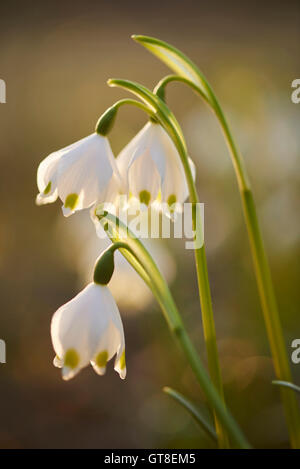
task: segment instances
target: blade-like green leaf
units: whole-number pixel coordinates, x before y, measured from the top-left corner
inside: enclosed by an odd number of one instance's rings
[[[156,56],[162,61],[172,70],[177,74],[182,77],[193,82],[196,87],[198,87],[200,92],[205,95],[207,100],[214,106],[215,102],[215,98],[207,81],[197,66],[184,54],[173,46],[165,42],[155,38],[141,35],[133,35],[132,38],[139,43]]]
[[[208,436],[216,442],[217,442],[217,436],[213,426],[207,419],[207,417],[203,415],[198,407],[183,395],[177,391],[169,387],[164,387],[163,392],[170,396],[183,407],[187,410]]]

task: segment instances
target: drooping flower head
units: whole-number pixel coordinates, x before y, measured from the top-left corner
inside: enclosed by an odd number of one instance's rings
[[[143,204],[147,206],[154,204],[157,205],[164,203],[168,206],[175,208],[184,202],[188,196],[188,189],[183,166],[178,152],[172,140],[165,130],[159,124],[149,121],[141,130],[125,147],[120,153],[117,159],[117,163],[119,171],[123,180],[123,187],[129,198],[133,197],[139,200]],[[190,158],[191,169],[195,178],[195,166]]]
[[[125,352],[125,344],[123,326],[119,311],[114,299],[107,286],[94,283],[91,283],[74,298],[56,311],[51,321],[51,337],[56,356],[54,360],[54,365],[62,369],[63,379],[68,380],[74,377],[79,371],[90,363],[98,375],[104,375],[107,362],[116,355],[114,368],[123,380],[126,375]]]
[[[112,200],[115,196],[118,190],[119,178],[118,171],[112,151],[107,137],[94,133],[73,144],[51,154],[40,163],[37,174],[37,182],[40,193],[38,195],[36,201],[38,205],[54,202],[59,196],[63,202],[63,212],[66,217],[78,210],[92,206],[94,204]]]

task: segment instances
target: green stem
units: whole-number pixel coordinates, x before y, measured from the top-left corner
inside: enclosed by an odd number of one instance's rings
[[[271,382],[273,383],[271,384],[278,386],[282,386],[284,387],[300,394],[300,387],[290,382],[275,380]]]
[[[194,231],[202,231],[199,225],[201,222],[201,217],[197,217],[199,200],[188,157],[185,141],[180,127],[176,119],[164,102],[156,95],[142,85],[127,80],[117,79],[110,79],[107,83],[111,86],[118,86],[124,88],[138,96],[150,107],[159,123],[163,126],[173,140],[178,150],[184,168],[192,206],[192,220]],[[200,248],[195,248],[195,259],[202,314],[202,318],[209,370],[211,378],[225,406],[224,393],[219,362],[215,327],[207,268],[205,249],[204,242]],[[215,414],[216,430],[218,435],[220,447],[229,448],[228,437],[225,430],[220,423]],[[196,229],[198,223],[198,229]]]
[[[189,363],[197,378],[211,408],[213,408],[223,428],[227,430],[235,446],[239,448],[250,448],[249,444],[245,438],[239,427],[225,406],[217,390],[210,380],[208,375],[187,333],[170,291],[166,282],[152,258],[144,246],[117,217],[111,214],[103,213],[101,208],[101,215],[96,214],[102,224],[105,228],[108,235],[114,243],[122,242],[121,250],[123,254],[138,272],[146,273],[147,283],[161,307],[163,313],[171,331],[177,339],[186,356]],[[132,263],[133,258],[135,262]]]
[[[220,106],[215,97],[215,103],[214,110],[222,128],[232,159],[238,182],[246,224],[248,232],[258,288],[267,332],[274,363],[275,372],[278,379],[284,381],[292,381],[292,376],[287,352],[280,318],[279,314],[268,261],[259,224],[254,200],[243,158],[240,154],[235,143],[227,122]],[[287,424],[291,441],[292,448],[300,448],[300,417],[299,406],[296,397],[286,389],[282,389],[281,392]]]
[[[201,95],[216,114],[222,129],[232,160],[242,201],[243,210],[249,237],[256,277],[265,323],[268,337],[273,358],[275,371],[278,379],[285,381],[291,381],[292,377],[280,319],[269,266],[260,229],[253,196],[244,161],[236,145],[223,112],[215,96],[210,88],[209,99],[203,96],[203,92],[195,86],[196,85],[183,77],[169,76],[159,82],[157,87],[161,93],[166,84],[172,81],[180,81],[189,85]],[[281,392],[287,424],[291,440],[291,444],[293,448],[300,448],[300,416],[298,403],[296,397],[290,393],[286,389],[282,389]]]
[[[200,70],[188,57],[175,47],[163,41],[151,37],[134,35],[133,38],[161,60],[168,66],[180,77],[181,82],[183,77],[186,83],[194,89],[209,105],[216,114],[222,128],[228,145],[239,186],[251,247],[261,302],[276,373],[279,379],[290,381],[291,372],[278,312],[268,263],[257,218],[255,205],[243,160],[237,148],[222,110],[210,85]],[[283,403],[292,446],[296,448],[300,448],[300,412],[295,396],[282,389]]]
[[[182,394],[175,390],[167,386],[163,388],[163,392],[171,397],[190,413],[190,414],[199,425],[204,431],[213,441],[217,443],[217,436],[213,426],[208,419],[204,417],[196,405],[188,399]]]
[[[195,248],[194,252],[197,276],[200,302],[202,314],[202,322],[207,355],[209,372],[213,383],[218,391],[225,406],[225,399],[219,360],[215,326],[209,280],[207,266],[205,247],[204,242],[201,248]],[[221,448],[229,448],[229,442],[227,434],[215,415],[216,430]],[[189,185],[193,186],[190,192],[190,201],[196,206],[199,202],[197,191],[192,176]],[[199,220],[197,216],[197,210],[192,210],[192,219],[194,231],[199,223]],[[190,176],[187,172],[185,177],[190,178]]]
[[[121,106],[126,105],[132,105],[140,109],[149,114],[149,109],[146,105],[139,101],[133,99],[127,98],[123,99],[122,99],[116,102],[113,106],[116,110],[120,108]],[[154,116],[154,114],[150,112],[151,116]]]
[[[142,110],[150,115],[150,118],[155,120],[153,113],[145,104],[139,101],[131,99],[121,99],[108,108],[105,112],[101,115],[96,124],[95,130],[99,135],[106,136],[110,132],[112,128],[118,111],[121,106],[125,105],[131,105],[136,107]]]
[[[269,267],[260,231],[254,202],[251,189],[241,191],[241,194],[246,222],[249,236],[259,292],[268,336],[276,374],[279,380],[286,381],[292,381],[292,377],[279,314],[277,306],[271,276]],[[285,414],[291,440],[291,444],[293,448],[300,448],[300,418],[298,402],[295,395],[291,393],[286,389],[282,388],[281,393],[284,406]]]

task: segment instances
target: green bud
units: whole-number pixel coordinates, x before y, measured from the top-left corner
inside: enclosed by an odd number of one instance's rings
[[[93,279],[94,283],[102,285],[107,285],[112,277],[114,270],[114,250],[108,248],[99,258],[96,263],[94,270],[94,274]]]
[[[96,125],[95,131],[98,134],[105,136],[109,133],[113,126],[115,119],[117,111],[117,107],[116,106],[112,106],[105,111],[99,119]]]

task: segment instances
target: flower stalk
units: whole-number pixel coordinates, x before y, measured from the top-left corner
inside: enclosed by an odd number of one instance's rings
[[[163,388],[163,392],[168,395],[177,402],[184,408],[185,408],[198,424],[202,429],[213,441],[217,443],[217,436],[215,431],[209,420],[203,416],[199,409],[197,408],[195,404],[188,399],[182,394],[175,390],[167,386]]]
[[[140,98],[150,109],[159,123],[164,127],[172,139],[179,153],[184,169],[189,192],[190,200],[192,204],[192,221],[193,229],[195,233],[202,231],[202,227],[198,228],[201,221],[201,217],[197,216],[199,200],[195,183],[189,160],[186,146],[183,134],[179,125],[175,117],[160,98],[142,85],[127,80],[117,79],[110,79],[107,83],[111,86],[118,86],[131,92]],[[211,295],[208,276],[206,256],[205,249],[203,240],[202,245],[194,249],[201,308],[202,312],[202,318],[208,361],[208,365],[211,378],[222,399],[224,406],[225,401],[218,354],[215,326],[213,314]],[[216,429],[219,441],[219,446],[223,448],[229,447],[229,442],[225,430],[220,423],[215,417]]]
[[[255,272],[263,314],[277,378],[284,381],[291,381],[292,377],[274,290],[268,261],[265,250],[257,215],[256,208],[244,161],[237,147],[221,107],[212,89],[203,75],[196,65],[180,51],[168,44],[157,39],[143,36],[132,36],[136,41],[140,43],[165,63],[178,75],[164,79],[158,86],[159,93],[163,96],[165,84],[177,80],[187,84],[203,98],[215,114],[221,126],[234,168],[242,201],[242,205],[250,243]],[[286,389],[282,389],[281,392],[292,448],[300,448],[300,413],[296,397]]]
[[[209,404],[214,410],[223,428],[228,432],[235,447],[245,449],[250,448],[250,446],[236,422],[224,405],[223,401],[209,377],[185,328],[170,291],[166,282],[152,258],[144,246],[129,229],[126,225],[115,216],[109,213],[103,212],[102,208],[96,211],[96,215],[113,243],[121,243],[119,246],[120,250],[124,256],[136,270],[145,280],[161,307],[162,311],[171,331],[177,339],[206,397]]]

